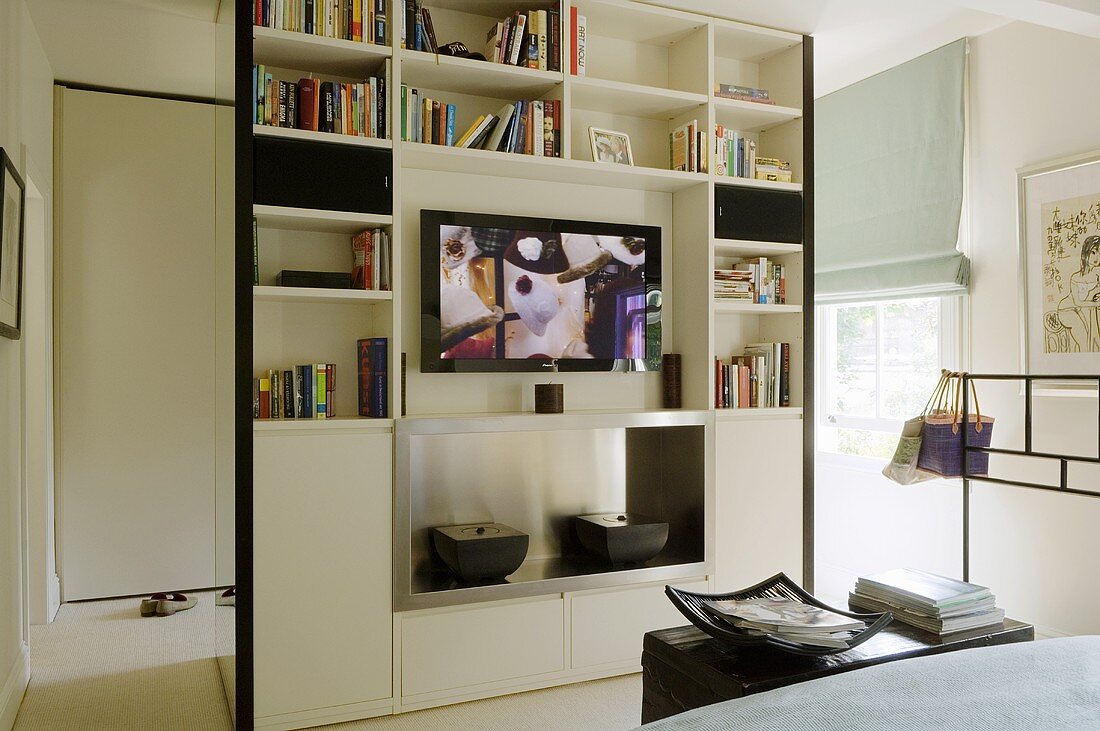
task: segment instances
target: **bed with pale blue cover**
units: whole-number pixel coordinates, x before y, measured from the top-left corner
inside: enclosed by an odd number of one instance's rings
[[[1100,636],[1083,636],[971,649],[886,663],[699,708],[643,726],[646,731],[844,731],[903,729],[949,729],[963,731],[985,731],[1069,729],[1100,729]]]

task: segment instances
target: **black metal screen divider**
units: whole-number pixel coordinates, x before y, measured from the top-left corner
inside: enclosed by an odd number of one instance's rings
[[[1098,430],[1097,457],[1091,457],[1034,451],[1033,446],[1033,384],[1037,381],[1061,382],[1070,381],[1095,383],[1100,396],[1100,375],[1071,375],[1067,376],[1008,374],[978,374],[962,373],[962,432],[963,460],[962,471],[963,503],[962,510],[963,532],[963,581],[969,581],[970,563],[970,482],[975,481],[1092,497],[1100,497],[1100,492],[1071,488],[1068,484],[1068,468],[1070,463],[1100,464],[1100,398],[1098,402],[1097,418]],[[969,445],[970,394],[972,384],[977,381],[1023,381],[1025,396],[1024,423],[1024,450]],[[970,468],[970,454],[974,453],[999,454],[1060,461],[1060,476],[1058,486],[1052,485],[973,474]]]

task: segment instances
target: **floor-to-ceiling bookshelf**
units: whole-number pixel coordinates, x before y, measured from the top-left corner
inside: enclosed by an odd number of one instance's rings
[[[390,114],[387,140],[254,125],[253,135],[390,150],[393,207],[389,215],[255,205],[261,281],[254,289],[254,367],[258,370],[322,361],[337,363],[337,420],[256,422],[257,454],[278,460],[295,453],[327,460],[317,485],[360,471],[370,479],[355,495],[351,515],[390,510],[389,477],[393,469],[392,432],[406,400],[409,416],[458,412],[467,416],[525,409],[520,398],[478,400],[491,378],[519,393],[532,376],[505,374],[444,377],[418,373],[420,208],[441,208],[453,195],[455,209],[502,213],[566,215],[567,202],[602,196],[619,202],[605,213],[572,217],[657,224],[664,227],[666,351],[683,354],[684,408],[713,411],[714,358],[726,359],[753,341],[781,340],[792,344],[790,408],[715,410],[717,509],[731,521],[717,523],[719,558],[706,580],[724,585],[777,560],[787,573],[802,579],[803,550],[811,525],[802,521],[804,482],[813,479],[803,460],[809,432],[812,276],[803,275],[812,258],[812,137],[806,122],[812,118],[811,39],[796,34],[624,0],[565,0],[562,9],[564,72],[540,71],[408,50],[401,46],[401,11],[388,6],[389,36],[384,46],[254,27],[252,61],[276,69],[288,79],[313,73],[348,82],[386,73]],[[361,683],[293,687],[257,670],[257,726],[282,728],[379,714],[626,671],[630,664],[536,673],[525,684],[493,681],[471,688],[443,689],[409,683],[423,692],[402,694],[402,618],[378,607],[357,616],[345,637],[372,627],[389,640],[393,652],[367,668],[358,656],[339,653],[328,663],[332,671],[370,676]],[[402,83],[457,106],[457,129],[515,99],[557,99],[563,106],[561,159],[403,142],[399,96]],[[755,139],[760,153],[792,162],[794,182],[782,183],[669,170],[669,133],[691,120],[710,133],[719,123]],[[803,196],[806,238],[801,242],[718,239],[715,230],[715,190],[727,185]],[[275,288],[274,275],[282,269],[347,270],[350,266],[349,236],[374,226],[386,229],[393,242],[392,292]],[[787,305],[716,301],[712,273],[716,265],[754,256],[774,258],[789,270]],[[460,40],[480,51],[487,27],[514,11],[552,7],[548,0],[427,0],[439,41]],[[389,338],[389,419],[359,419],[355,411],[355,340],[370,336]],[[635,373],[630,386],[565,375],[568,390],[596,400],[596,408],[642,411],[660,408],[660,376]],[[589,126],[626,132],[631,138],[635,167],[593,162]],[[318,491],[311,505],[289,483],[256,487],[257,500],[287,500],[315,530],[327,510],[340,510]],[[358,575],[372,566],[336,558],[308,581],[344,577],[362,597],[390,596],[379,575]],[[771,523],[779,509],[792,527],[779,532],[780,556],[752,555],[750,522]],[[587,19],[588,49],[586,76],[569,73],[571,4]],[[304,603],[256,625],[257,665],[264,656],[260,646],[297,621],[306,621]],[[717,97],[716,83],[767,87],[776,103],[767,105]],[[351,551],[376,551],[392,537],[385,531],[333,540]],[[262,549],[275,539],[257,540],[257,598],[264,594]],[[401,352],[409,353],[408,393],[402,393]],[[274,515],[257,504],[257,530]],[[268,464],[256,474],[270,480],[281,471]],[[267,663],[290,662],[286,654],[268,654]],[[782,479],[798,488],[762,489]],[[338,453],[359,466],[332,465]],[[759,461],[760,449],[776,451],[773,460]],[[373,463],[365,465],[354,450],[369,452]],[[501,200],[501,190],[514,191],[514,198]],[[308,562],[290,566],[307,573]]]

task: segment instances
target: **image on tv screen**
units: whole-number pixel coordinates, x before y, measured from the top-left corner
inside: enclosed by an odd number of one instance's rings
[[[443,225],[439,227],[441,355],[442,359],[642,359],[646,357],[645,239],[627,235],[616,236]]]

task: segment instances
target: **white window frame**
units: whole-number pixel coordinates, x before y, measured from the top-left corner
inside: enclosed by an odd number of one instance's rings
[[[815,306],[816,372],[817,387],[815,388],[819,429],[856,429],[899,434],[905,420],[880,417],[860,417],[831,413],[828,407],[832,402],[828,386],[832,380],[830,365],[835,362],[835,321],[828,316],[827,308],[839,306],[824,304]],[[963,322],[964,296],[943,296],[938,298],[940,304],[939,331],[940,366],[954,370],[961,369],[963,349]],[[903,300],[888,299],[851,303],[851,306],[876,306],[876,334],[878,351],[877,366],[881,370],[882,326],[883,305]],[[830,449],[823,449],[819,439],[818,451],[840,460],[863,463],[871,458],[862,456],[842,454]],[[881,408],[881,399],[876,398],[876,409]],[[880,370],[876,383],[882,383]]]

